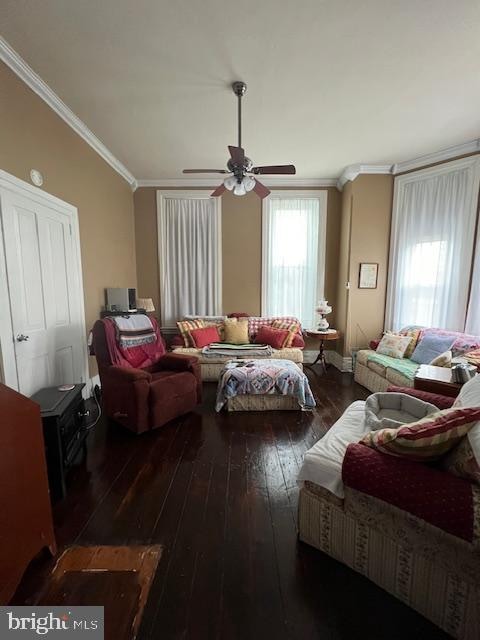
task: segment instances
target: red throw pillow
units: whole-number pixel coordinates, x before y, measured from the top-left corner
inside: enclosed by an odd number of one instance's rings
[[[255,343],[260,344],[265,344],[269,345],[275,349],[282,349],[285,342],[289,335],[289,330],[276,329],[266,325],[260,327],[255,338]]]
[[[213,342],[220,342],[220,336],[218,330],[216,326],[209,326],[204,328],[192,329],[190,332],[195,348],[201,348],[207,346]]]
[[[303,337],[301,333],[296,333],[293,338],[291,346],[292,347],[303,349],[305,348],[305,342]]]

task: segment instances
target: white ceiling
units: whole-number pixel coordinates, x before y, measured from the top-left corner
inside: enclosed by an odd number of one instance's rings
[[[398,162],[480,137],[480,36],[480,3],[476,0],[280,0],[96,0],[0,0],[0,33],[138,179],[180,178],[182,167],[223,168],[227,159],[227,144],[236,144],[236,103],[229,86],[234,79],[245,80],[249,86],[244,102],[243,146],[256,164],[295,163],[299,178],[334,178],[349,163],[385,164]]]

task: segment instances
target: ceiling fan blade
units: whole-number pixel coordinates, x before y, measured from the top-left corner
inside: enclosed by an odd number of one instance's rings
[[[264,198],[270,194],[270,190],[260,182],[259,181],[255,179],[255,185],[253,189],[262,200]]]
[[[274,165],[270,166],[261,166],[253,167],[252,172],[255,174],[287,174],[292,175],[296,174],[296,169],[294,165]]]
[[[223,174],[230,173],[229,171],[222,169],[223,170],[217,169],[219,170],[209,169],[184,169],[183,172],[184,174],[203,173],[214,173]]]
[[[226,191],[226,187],[222,184],[221,184],[211,193],[211,197],[216,197],[220,196]]]
[[[232,161],[235,164],[242,167],[244,163],[245,155],[244,149],[240,147],[228,146],[228,147]]]

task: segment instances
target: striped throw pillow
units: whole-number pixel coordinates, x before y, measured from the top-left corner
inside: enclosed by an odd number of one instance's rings
[[[301,326],[299,322],[291,322],[288,320],[277,319],[272,321],[271,327],[277,329],[286,330],[289,332],[283,344],[282,348],[291,348],[293,340],[296,334],[300,332]]]
[[[480,407],[461,408],[453,407],[429,415],[414,423],[406,424],[398,428],[388,428],[369,432],[362,438],[361,443],[387,454],[416,461],[426,461],[438,459],[455,446],[468,432],[480,418]]]
[[[185,347],[195,347],[195,345],[190,332],[192,329],[205,328],[205,321],[198,319],[195,320],[186,320],[180,321],[176,323],[179,331],[184,341]]]

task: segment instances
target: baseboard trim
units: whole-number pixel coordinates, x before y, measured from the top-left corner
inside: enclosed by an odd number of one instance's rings
[[[352,373],[353,369],[352,362],[352,357],[345,357],[335,351],[329,351],[325,353],[331,353],[329,361],[327,357],[327,362],[330,361],[333,366],[334,366],[342,372]]]
[[[352,372],[352,357],[344,357],[340,355],[340,354],[333,350],[325,350],[325,358],[327,363],[332,365],[342,372]],[[312,364],[318,355],[318,350],[305,350],[303,356],[304,354],[304,364]]]

